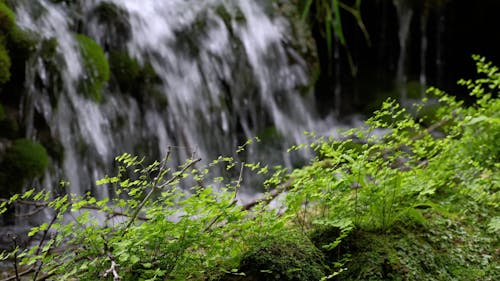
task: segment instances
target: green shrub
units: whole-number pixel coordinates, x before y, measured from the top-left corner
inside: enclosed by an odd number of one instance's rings
[[[97,185],[105,185],[113,190],[117,197],[98,200],[88,194],[83,196],[54,195],[49,192],[30,190],[21,196],[26,200],[32,200],[52,208],[57,216],[53,223],[34,228],[31,235],[50,229],[60,234],[46,240],[43,247],[26,249],[21,264],[30,264],[35,261],[43,261],[41,275],[51,271],[60,280],[100,280],[107,270],[118,264],[115,269],[123,280],[214,280],[237,268],[243,252],[252,246],[254,241],[261,241],[266,237],[283,233],[284,222],[271,211],[256,205],[251,214],[236,203],[236,193],[242,182],[229,182],[216,192],[214,186],[221,186],[218,179],[205,179],[211,166],[227,163],[234,168],[234,161],[222,158],[199,170],[193,167],[199,160],[189,161],[174,171],[167,167],[168,158],[146,165],[143,159],[126,154],[116,158],[119,164],[118,175],[98,181]],[[104,221],[99,221],[89,213],[89,209],[96,209],[104,215]],[[180,181],[187,183],[200,182],[186,191],[179,186]],[[73,213],[73,220],[67,221],[63,215],[69,211]],[[0,212],[9,202],[0,200]],[[101,227],[104,225],[113,225],[113,227]],[[118,214],[120,221],[114,220]],[[112,206],[119,206],[119,210]]]
[[[110,74],[109,64],[101,47],[92,39],[82,34],[77,34],[76,37],[79,43],[86,75],[81,82],[81,88],[86,96],[96,101],[100,101],[102,98],[102,93],[105,83],[109,80]]]

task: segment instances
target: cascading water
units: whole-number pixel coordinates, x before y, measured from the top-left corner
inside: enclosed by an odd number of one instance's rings
[[[410,1],[404,0],[394,0],[394,4],[396,7],[398,17],[399,29],[398,33],[400,50],[397,67],[396,78],[396,88],[400,91],[401,101],[404,103],[407,99],[407,93],[406,84],[407,80],[406,73],[407,48],[407,44],[410,32],[410,26],[413,15],[413,10],[410,5]]]
[[[426,87],[427,83],[427,60],[428,42],[427,29],[429,13],[429,7],[424,7],[424,11],[422,13],[421,18],[420,29],[421,33],[420,56],[420,71],[419,80],[421,87],[421,92],[420,94],[422,98],[425,96]]]
[[[55,59],[60,72],[59,80],[55,78],[41,56],[33,59],[29,67],[25,111],[35,112],[44,119],[50,134],[63,147],[63,157],[45,177],[45,185],[50,187],[62,179],[71,182],[71,192],[80,194],[92,188],[95,181],[110,172],[114,156],[123,152],[142,153],[158,159],[170,145],[176,147],[175,163],[179,163],[194,153],[208,161],[222,154],[232,154],[237,145],[264,132],[272,131],[274,136],[282,136],[281,141],[263,149],[267,159],[274,157],[286,162],[285,151],[290,144],[303,142],[303,130],[323,131],[329,125],[314,119],[312,101],[299,90],[306,88],[309,82],[307,65],[299,53],[287,43],[296,41],[287,18],[275,16],[256,1],[238,0],[233,1],[215,0],[141,0],[86,0],[79,4],[56,4],[47,0],[31,0],[17,2],[16,12],[18,24],[23,28],[34,32],[47,41],[56,40]],[[97,102],[81,94],[78,82],[89,78],[76,34],[83,32],[105,48],[108,59],[112,53],[124,52],[142,67],[150,67],[154,73],[154,83],[145,91],[132,90],[128,93],[119,87],[105,87],[102,102]],[[119,12],[121,27],[103,23],[95,14],[104,4]],[[36,119],[32,113],[26,121],[29,137],[36,138],[38,133],[33,124]],[[50,96],[45,88],[55,80],[61,83],[60,91]],[[255,158],[259,151],[250,151],[247,157]]]

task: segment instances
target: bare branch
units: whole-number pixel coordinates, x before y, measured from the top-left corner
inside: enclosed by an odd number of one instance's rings
[[[30,206],[35,206],[38,208],[32,212],[24,214],[17,215],[17,216],[24,217],[36,214],[45,208],[49,207],[49,202],[41,201],[18,200],[17,200],[12,203],[15,203]],[[130,217],[131,215],[121,212],[116,211],[112,211],[107,214],[109,214],[113,216],[119,216]],[[98,210],[102,210],[103,208],[98,206],[92,205],[85,205],[87,206],[82,206],[81,209]],[[148,218],[141,216],[137,216],[136,220],[137,219],[144,221],[150,220]],[[6,202],[10,201],[8,199],[0,198],[0,202]]]
[[[113,274],[113,281],[119,281],[121,278],[118,273],[116,269],[119,265],[112,259],[111,260],[111,265],[109,269],[107,270],[106,271],[103,276],[104,277],[106,278],[109,274]]]
[[[259,198],[255,200],[244,205],[243,205],[242,209],[246,211],[250,210],[254,207],[261,203],[269,204],[269,203],[277,197],[284,192],[288,190],[292,187],[292,182],[293,181],[289,180],[283,184],[280,185],[267,194],[267,196]]]

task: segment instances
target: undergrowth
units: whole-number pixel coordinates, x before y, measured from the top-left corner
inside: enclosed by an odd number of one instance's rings
[[[99,200],[88,194],[81,196],[34,190],[2,200],[1,207],[5,211],[11,204],[28,206],[32,209],[51,209],[52,220],[34,228],[29,235],[39,237],[28,247],[14,247],[13,251],[3,253],[0,257],[13,265],[15,273],[29,272],[34,280],[238,280],[499,280],[500,180],[500,72],[483,58],[475,56],[477,67],[483,78],[461,81],[475,99],[474,103],[466,104],[436,89],[429,89],[427,99],[415,106],[423,112],[428,102],[441,104],[432,116],[416,117],[390,99],[366,123],[366,127],[345,131],[342,139],[320,137],[310,133],[312,143],[294,146],[291,150],[312,149],[317,153],[307,166],[291,170],[284,168],[238,162],[231,158],[222,157],[203,167],[195,158],[176,168],[168,166],[168,158],[148,164],[141,158],[126,154],[116,158],[120,168],[117,175],[105,178],[97,183],[111,190],[115,197]],[[269,175],[265,185],[269,190],[263,197],[245,205],[238,201],[238,192],[245,179],[246,171]],[[235,179],[209,177],[210,170],[218,164],[240,176]]]

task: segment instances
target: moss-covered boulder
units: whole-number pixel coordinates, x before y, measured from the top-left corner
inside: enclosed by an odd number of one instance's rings
[[[26,179],[31,179],[42,175],[47,167],[49,159],[46,149],[40,144],[34,141],[26,139],[19,139],[14,141],[10,147],[7,150],[3,158],[2,165],[9,173],[10,177],[14,177]]]
[[[102,98],[102,93],[105,83],[109,80],[110,74],[110,68],[106,57],[100,45],[90,38],[81,34],[77,34],[76,37],[79,44],[85,70],[85,76],[80,84],[80,90],[88,97],[96,101],[100,101]]]
[[[3,156],[0,156],[0,187],[4,195],[9,196],[15,193],[21,192],[25,181],[30,180],[43,175],[48,165],[49,159],[48,155],[44,147],[38,143],[34,141],[26,139],[17,139],[8,147]]]
[[[248,280],[271,281],[275,280],[290,281],[299,281],[320,280],[325,274],[324,258],[320,251],[307,239],[298,234],[286,235],[279,237],[273,237],[259,242],[245,254],[240,264],[239,272],[244,273],[244,276],[235,277],[230,280]]]

